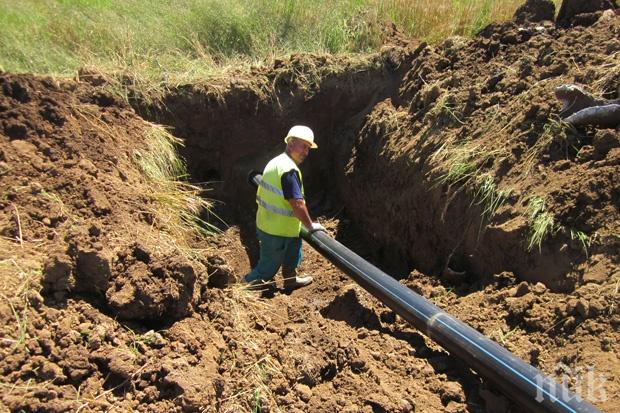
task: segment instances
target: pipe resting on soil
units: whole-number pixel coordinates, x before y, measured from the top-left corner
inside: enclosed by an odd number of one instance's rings
[[[322,231],[310,233],[302,225],[301,237],[320,253],[349,276],[366,290],[418,329],[425,332],[428,336],[454,355],[460,358],[472,369],[496,385],[506,396],[533,412],[556,413],[593,413],[601,411],[574,394],[568,389],[479,332],[445,312],[362,258]],[[259,186],[262,175],[251,172],[249,178],[251,184]]]

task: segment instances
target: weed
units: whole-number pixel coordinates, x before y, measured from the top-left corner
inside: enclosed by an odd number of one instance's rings
[[[570,236],[572,240],[576,240],[577,241],[581,244],[583,249],[585,251],[586,257],[588,254],[588,248],[590,247],[591,243],[591,238],[585,233],[581,231],[572,229],[570,231]]]
[[[529,198],[527,209],[527,214],[530,221],[530,230],[528,242],[528,251],[532,250],[534,246],[538,246],[540,252],[542,240],[548,235],[554,232],[555,229],[554,216],[546,210],[545,200],[537,196],[533,196]]]
[[[497,331],[497,341],[503,345],[505,347],[508,343],[508,339],[520,328],[516,327],[515,327],[510,330],[504,333],[503,330],[499,329]]]
[[[482,216],[484,221],[489,221],[495,214],[500,207],[506,200],[510,196],[511,190],[500,190],[498,189],[494,179],[491,175],[484,175],[478,179],[477,186],[472,203],[476,205],[481,205],[483,208]]]
[[[486,161],[500,154],[500,150],[491,150],[483,145],[473,144],[467,140],[459,145],[453,146],[451,142],[445,142],[440,147],[430,158],[437,166],[432,170],[440,173],[437,179],[437,184],[463,184],[479,174]]]

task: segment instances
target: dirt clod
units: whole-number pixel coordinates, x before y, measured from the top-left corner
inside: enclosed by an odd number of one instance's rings
[[[552,21],[554,20],[555,12],[555,6],[553,2],[549,0],[527,0],[524,4],[517,9],[513,17],[515,21],[520,24],[527,22],[535,23],[545,20]]]

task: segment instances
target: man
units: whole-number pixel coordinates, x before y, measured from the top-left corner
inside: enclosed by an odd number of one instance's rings
[[[265,167],[262,177],[262,181],[257,191],[257,200],[258,208],[256,217],[257,233],[260,245],[260,257],[257,266],[242,280],[255,288],[273,278],[281,266],[284,280],[284,287],[287,292],[310,284],[313,280],[312,276],[298,277],[297,270],[302,258],[302,242],[299,234],[302,225],[311,232],[325,230],[322,225],[312,222],[305,203],[302,175],[298,167],[308,155],[311,148],[317,148],[312,131],[309,127],[298,125],[292,127],[284,140],[287,146],[285,152],[272,159]]]

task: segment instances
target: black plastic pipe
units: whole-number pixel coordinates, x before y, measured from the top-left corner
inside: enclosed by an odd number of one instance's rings
[[[469,326],[448,314],[393,278],[365,260],[322,231],[310,233],[302,226],[301,237],[320,253],[370,293],[449,352],[463,360],[468,366],[499,388],[510,399],[533,412],[574,413],[592,413],[601,411],[534,367],[528,364],[498,344]],[[256,186],[260,185],[261,175],[257,173],[250,173],[249,181]]]

